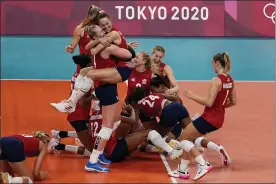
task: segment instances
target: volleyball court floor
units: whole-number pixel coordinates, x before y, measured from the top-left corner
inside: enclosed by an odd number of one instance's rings
[[[223,145],[227,150],[233,161],[232,165],[228,167],[222,166],[219,157],[213,151],[205,150],[204,156],[215,168],[198,182],[203,183],[264,183],[274,183],[274,92],[274,82],[236,82],[237,92],[237,106],[229,109],[227,109],[225,125],[221,130],[207,136],[207,137],[216,142]],[[66,121],[66,114],[57,112],[50,107],[49,102],[57,102],[68,97],[70,84],[69,82],[61,81],[1,81],[1,112],[2,116],[1,129],[2,136],[10,135],[18,133],[29,133],[36,130],[41,130],[49,132],[51,129],[68,130],[73,130]],[[49,172],[49,178],[42,183],[137,183],[193,183],[193,180],[172,179],[167,174],[167,170],[176,169],[177,165],[180,161],[172,161],[168,158],[162,155],[141,153],[137,151],[127,161],[111,164],[111,173],[89,173],[84,170],[84,166],[88,159],[68,153],[64,153],[48,156],[43,166],[43,171]],[[208,87],[208,83],[202,82],[180,82],[181,88],[189,88],[198,94],[204,95]],[[198,112],[202,112],[203,107],[189,100],[184,99],[184,103],[192,115]],[[196,165],[192,161],[190,172],[192,178],[196,170]],[[124,96],[125,90],[123,84],[120,84],[120,97]],[[66,139],[64,143],[75,144],[74,139]],[[34,160],[30,159],[30,168]]]

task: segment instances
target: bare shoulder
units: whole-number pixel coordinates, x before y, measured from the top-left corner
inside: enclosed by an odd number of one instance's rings
[[[213,85],[214,84],[217,85],[221,85],[222,83],[221,79],[218,77],[213,77],[211,81]]]

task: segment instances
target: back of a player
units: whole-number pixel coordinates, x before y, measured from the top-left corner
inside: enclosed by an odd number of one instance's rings
[[[224,121],[225,109],[225,105],[226,105],[230,95],[232,93],[234,82],[231,76],[229,75],[226,76],[221,74],[217,76],[221,81],[222,85],[221,86],[221,90],[219,91],[213,104],[211,107],[205,107],[204,114],[203,112],[202,117],[208,121],[213,123],[218,128],[220,128],[222,125]]]

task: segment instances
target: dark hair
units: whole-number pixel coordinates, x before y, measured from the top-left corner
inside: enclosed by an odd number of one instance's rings
[[[218,53],[213,56],[213,60],[216,61],[218,61],[224,69],[225,74],[226,73],[230,72],[231,68],[231,60],[229,54],[226,52],[222,52],[224,53]]]
[[[104,18],[107,18],[111,20],[111,18],[107,13],[103,12],[104,13],[99,13],[96,18],[97,24],[99,24],[99,21]]]
[[[96,18],[101,10],[102,9],[96,6],[92,5],[88,8],[87,16],[82,22],[82,27],[84,27],[88,25],[95,24],[97,19]]]
[[[133,92],[128,98],[128,103],[131,104],[135,104],[139,101],[145,97],[145,92],[144,88],[138,87],[136,88],[135,88]]]
[[[151,86],[158,87],[161,85],[162,85],[166,86],[166,82],[165,82],[164,78],[158,75],[155,75],[155,77],[151,79],[150,84]]]
[[[82,66],[80,67],[83,68],[87,67],[87,66],[90,62],[91,64],[91,59],[92,59],[90,55],[83,53],[85,54],[77,55],[73,56],[72,58],[75,64]]]

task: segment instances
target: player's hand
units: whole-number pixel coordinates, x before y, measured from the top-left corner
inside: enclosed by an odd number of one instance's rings
[[[133,49],[137,48],[139,45],[140,44],[136,41],[132,42],[131,41],[128,45]]]
[[[152,63],[151,68],[152,73],[156,74],[157,75],[162,76],[161,68],[153,64]]]
[[[191,90],[185,89],[184,90],[183,95],[188,98],[191,99],[194,95]]]
[[[45,180],[48,176],[48,173],[43,171],[40,171],[40,178],[41,180]]]
[[[175,95],[177,93],[173,90],[175,89],[169,89],[165,91],[165,94],[170,95]]]
[[[74,49],[72,45],[67,45],[69,46],[66,46],[64,51],[69,53],[73,53],[74,51]]]
[[[99,41],[99,42],[105,46],[106,47],[110,47],[111,45],[112,44],[108,41],[107,37],[102,37],[104,38],[100,38]]]

